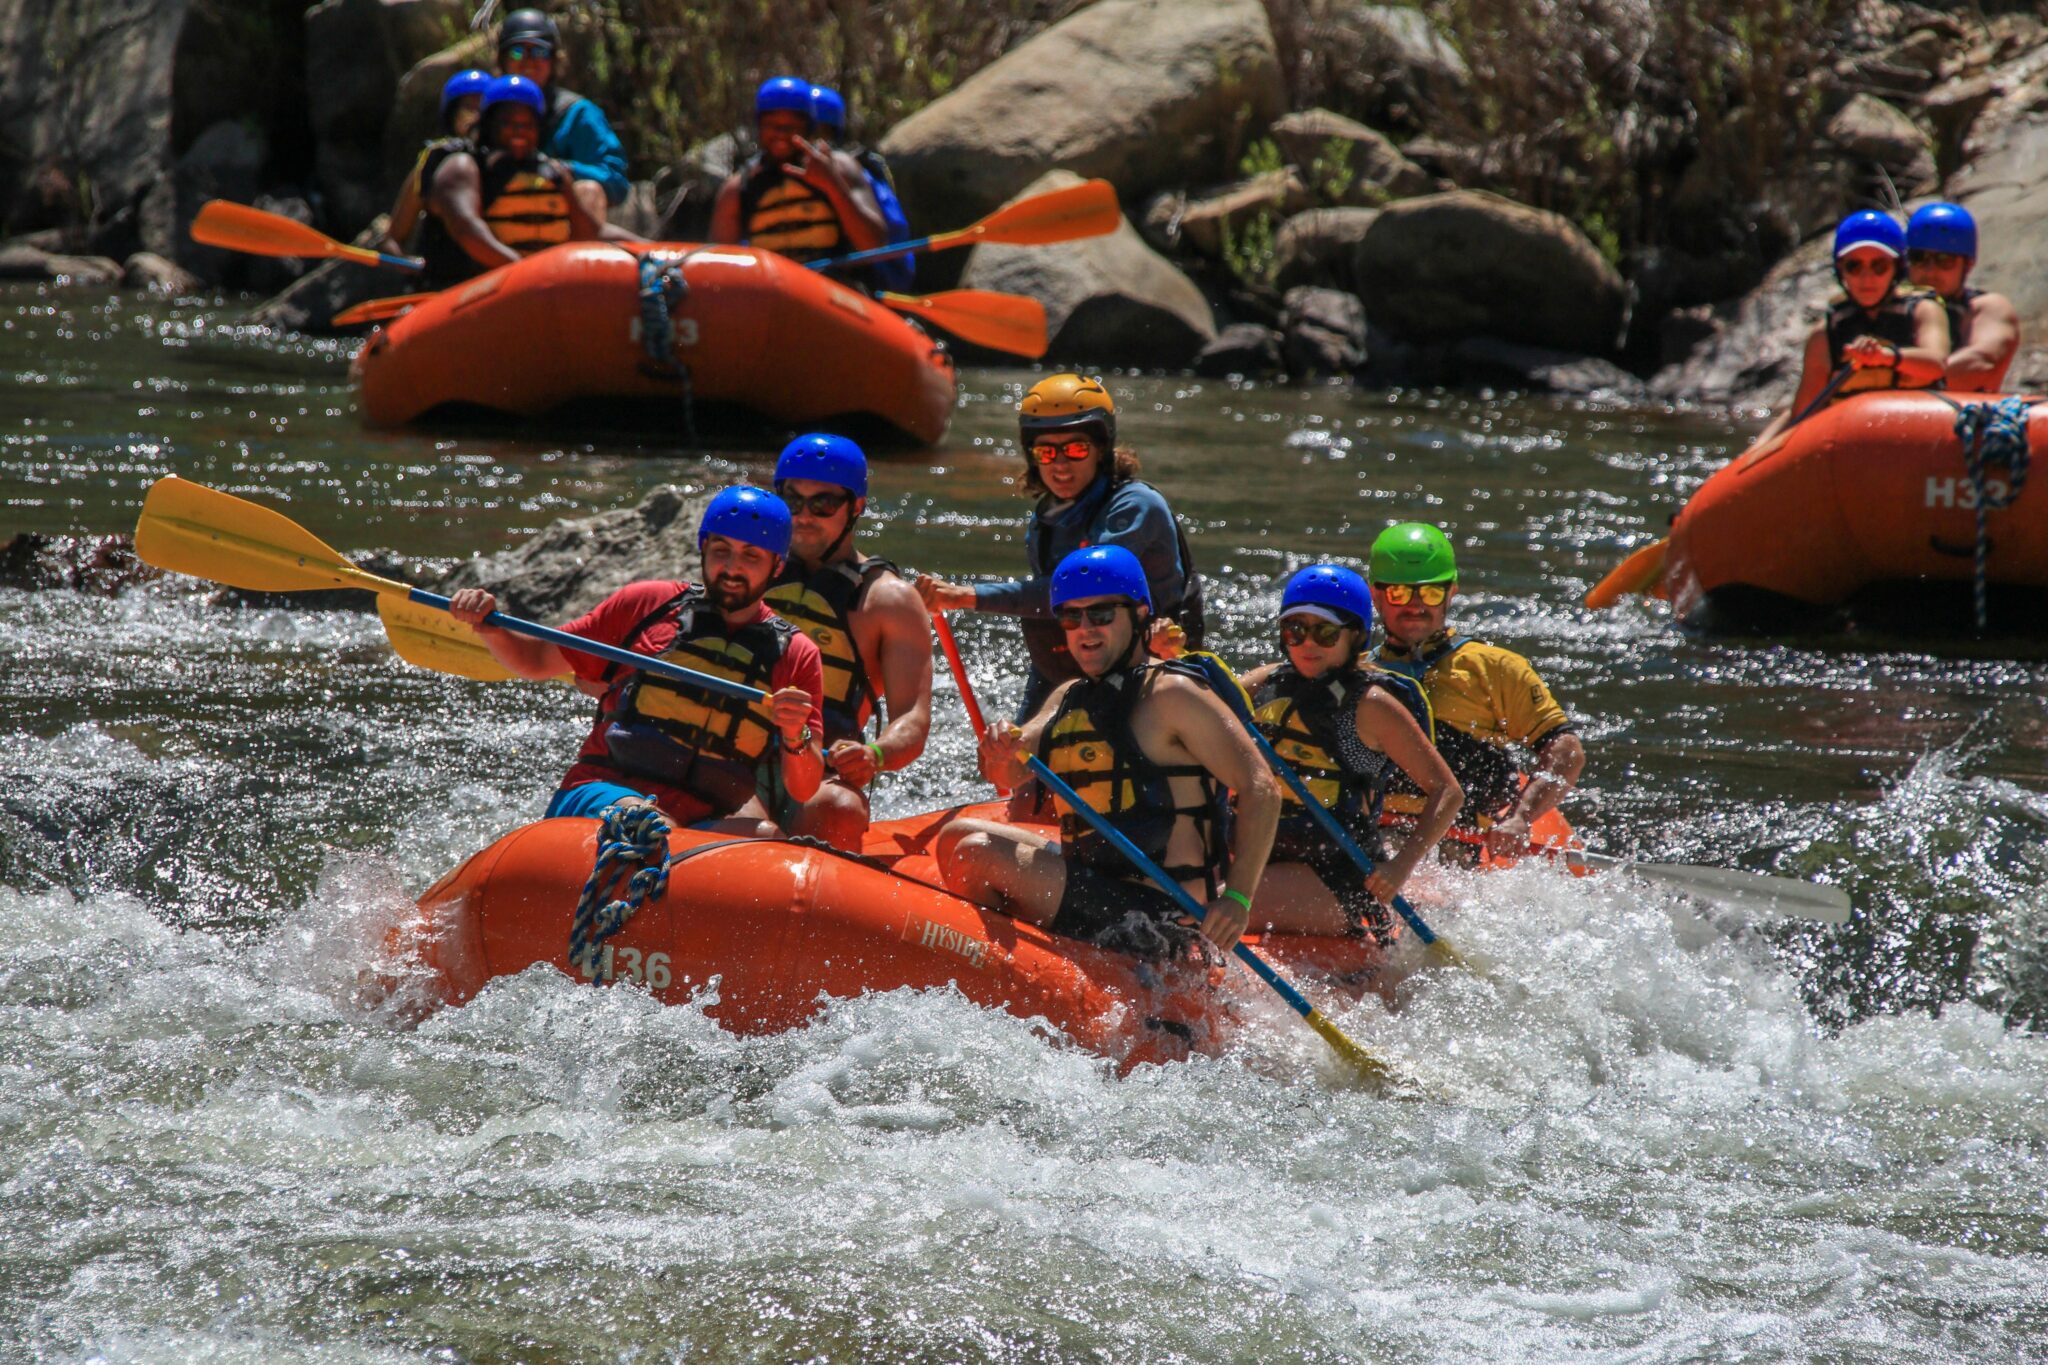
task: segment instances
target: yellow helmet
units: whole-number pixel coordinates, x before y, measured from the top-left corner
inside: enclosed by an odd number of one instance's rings
[[[1101,380],[1064,372],[1041,380],[1028,391],[1019,406],[1020,427],[1026,443],[1037,433],[1093,426],[1100,428],[1104,449],[1115,447],[1115,403]]]

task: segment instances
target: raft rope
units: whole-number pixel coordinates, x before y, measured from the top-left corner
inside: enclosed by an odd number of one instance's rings
[[[1988,628],[1988,512],[2011,506],[2023,488],[2030,465],[2028,422],[2029,400],[2013,396],[1994,403],[1960,405],[1953,430],[1963,445],[1966,467],[1974,498],[1975,526],[1973,601],[1977,630]],[[1991,466],[2002,466],[2006,473],[2005,490],[1995,497],[1986,490]]]
[[[696,443],[693,383],[689,367],[676,359],[673,314],[689,297],[689,287],[683,271],[688,254],[663,260],[649,252],[638,257],[639,277],[638,299],[642,326],[641,339],[653,373],[679,383],[683,404],[685,437],[691,445]]]
[[[603,979],[601,956],[604,942],[619,933],[648,899],[658,899],[665,893],[671,864],[667,849],[671,826],[658,810],[650,806],[615,805],[604,813],[598,834],[598,851],[593,870],[583,889],[574,914],[569,941],[569,962],[586,976]]]

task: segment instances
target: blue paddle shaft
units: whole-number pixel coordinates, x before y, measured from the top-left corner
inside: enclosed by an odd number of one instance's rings
[[[1199,923],[1208,913],[1184,888],[1087,803],[1034,754],[1026,759],[1028,767],[1047,788],[1115,847],[1139,870]],[[1282,997],[1303,1018],[1314,1014],[1313,1006],[1253,950],[1241,941],[1234,946],[1234,954]]]
[[[1371,875],[1375,864],[1335,817],[1308,788],[1293,768],[1282,759],[1257,726],[1255,718],[1244,713],[1241,693],[1233,680],[1218,676],[1218,666],[1214,660],[1202,657],[1199,662],[1209,677],[1213,688],[1243,724],[1246,731],[1273,770],[1294,792],[1309,814],[1365,875]],[[1434,945],[1437,937],[1403,897],[1397,894],[1391,903],[1425,946]]]
[[[424,271],[426,263],[423,258],[395,255],[379,252],[378,257],[381,263],[410,271]]]
[[[636,653],[493,611],[482,623],[549,643],[563,649],[581,653],[750,702],[764,701],[768,694],[758,689],[679,666],[664,660]],[[413,588],[408,595],[411,601],[445,611],[451,606],[451,598]]]
[[[808,262],[810,269],[821,271],[909,254],[925,248],[935,239],[932,235],[902,242],[854,252],[836,257]]]

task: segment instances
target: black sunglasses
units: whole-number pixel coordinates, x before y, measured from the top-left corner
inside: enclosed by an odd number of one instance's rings
[[[1338,642],[1345,627],[1333,622],[1307,618],[1287,618],[1280,623],[1280,631],[1284,644],[1291,646],[1299,645],[1311,638],[1319,647],[1330,647]]]
[[[847,491],[814,493],[807,496],[790,490],[783,490],[780,495],[792,514],[805,513],[818,518],[825,518],[834,515],[853,500],[853,494]]]
[[[1064,630],[1076,630],[1087,624],[1097,626],[1108,626],[1114,622],[1118,613],[1130,604],[1119,602],[1093,604],[1086,606],[1067,606],[1058,608],[1054,614],[1058,625]]]

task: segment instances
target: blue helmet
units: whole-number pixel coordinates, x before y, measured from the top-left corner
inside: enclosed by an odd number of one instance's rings
[[[787,556],[792,530],[792,515],[781,499],[768,491],[751,485],[737,485],[721,490],[709,503],[701,521],[698,540],[700,552],[710,536],[716,535],[762,548],[779,557]]]
[[[1874,210],[1863,210],[1851,214],[1842,220],[1835,231],[1832,256],[1837,259],[1852,250],[1863,247],[1878,249],[1895,258],[1901,257],[1906,249],[1905,232],[1890,214]]]
[[[813,120],[822,127],[838,132],[846,128],[846,103],[839,92],[828,87],[812,86],[811,91],[811,111]]]
[[[1124,596],[1150,609],[1152,605],[1148,581],[1141,563],[1133,553],[1120,546],[1106,545],[1086,548],[1069,553],[1056,568],[1051,581],[1050,604],[1055,608],[1075,599],[1103,596]]]
[[[486,114],[499,104],[510,103],[524,105],[532,109],[537,116],[543,116],[546,109],[546,98],[540,87],[529,79],[515,75],[503,75],[492,79],[484,89],[481,109]]]
[[[774,111],[793,111],[804,114],[808,118],[814,117],[812,88],[808,81],[792,76],[779,76],[763,82],[758,89],[755,100],[755,117]]]
[[[778,458],[774,478],[778,487],[786,480],[799,479],[828,483],[847,489],[857,497],[865,498],[868,490],[867,462],[859,446],[850,439],[835,435],[815,433],[798,437],[785,447]]]
[[[484,94],[492,81],[490,73],[478,68],[469,68],[452,75],[443,86],[440,96],[440,114],[445,119],[455,102],[467,96]]]
[[[1908,222],[1905,236],[1908,249],[1941,252],[1975,260],[1978,250],[1977,226],[1971,214],[1960,205],[1944,202],[1924,206],[1914,212]]]
[[[1282,617],[1299,607],[1317,607],[1347,618],[1360,629],[1369,632],[1373,621],[1373,611],[1369,587],[1363,577],[1350,568],[1332,564],[1316,564],[1300,570],[1290,578],[1283,593],[1281,608]]]

